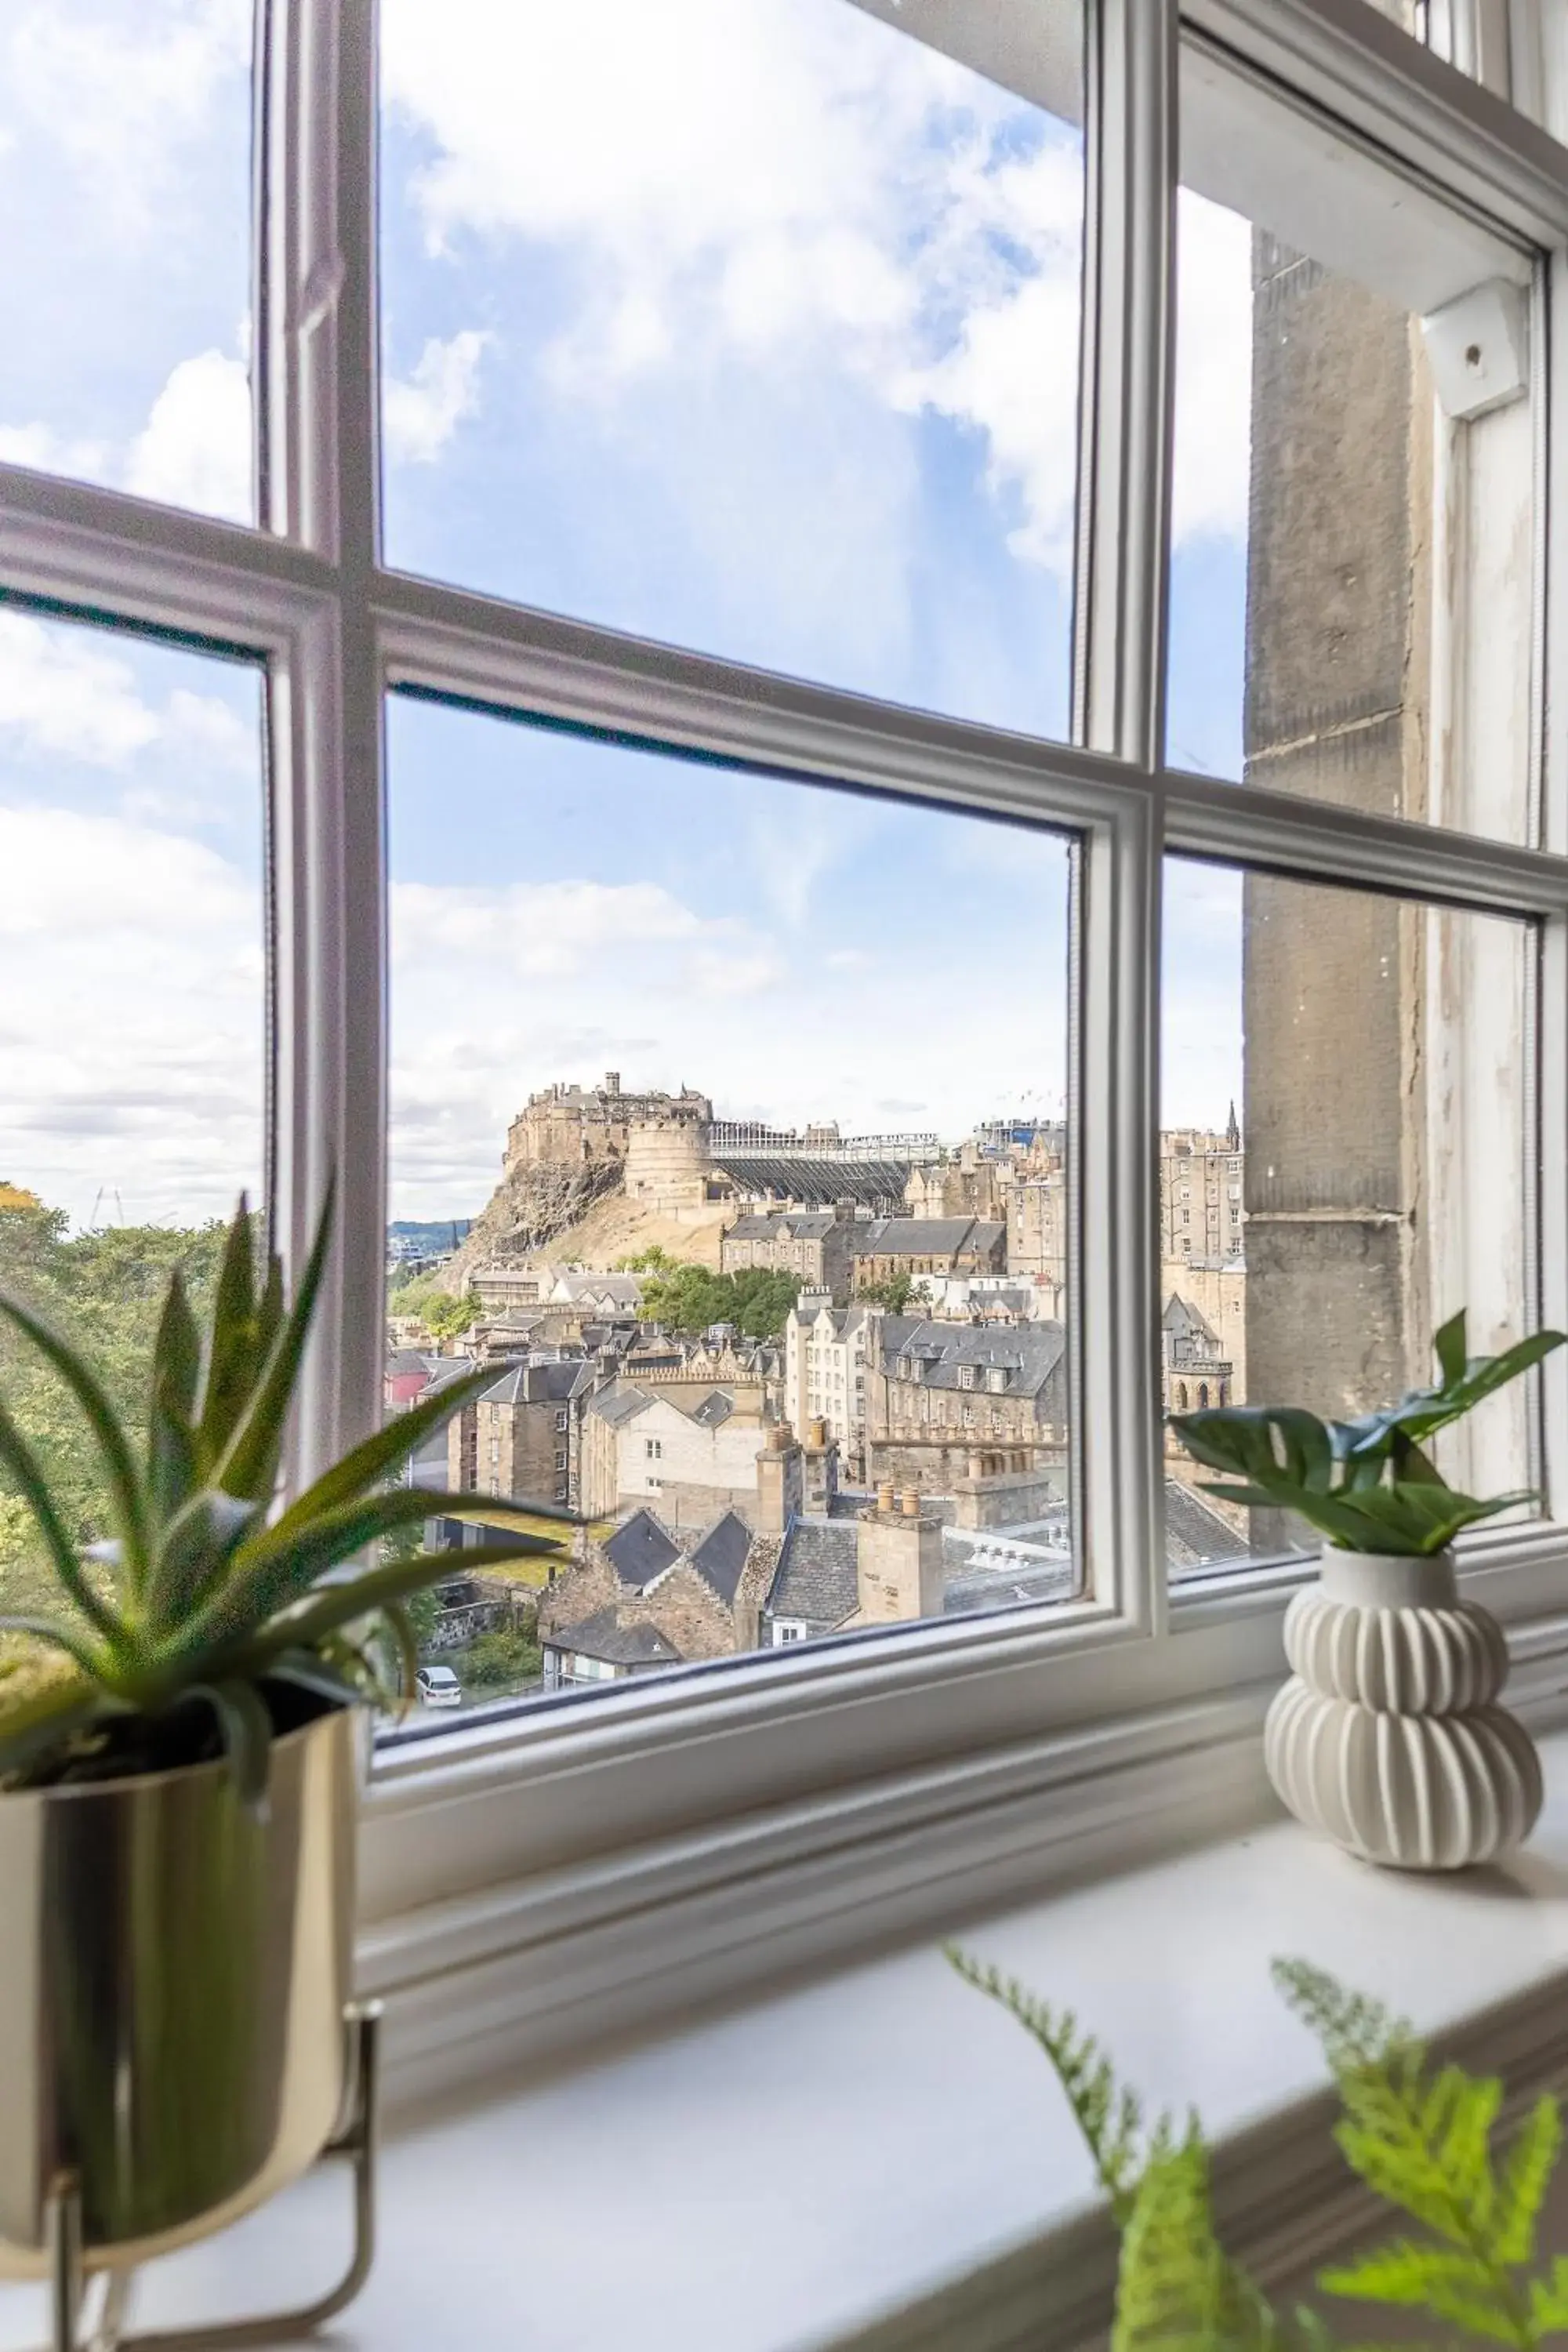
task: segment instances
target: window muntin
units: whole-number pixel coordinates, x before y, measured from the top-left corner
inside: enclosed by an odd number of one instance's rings
[[[1284,100],[1240,100],[1232,77],[1205,54],[1184,58],[1186,185],[1179,196],[1168,755],[1173,766],[1512,841],[1533,839],[1537,821],[1531,740],[1534,431],[1530,387],[1531,257],[1301,119]],[[1465,571],[1484,637],[1456,628],[1455,568]]]
[[[235,0],[15,0],[0,26],[0,205],[9,226],[0,249],[0,459],[93,480],[166,503],[247,522],[254,517],[249,385],[252,6]]]
[[[495,1365],[496,1385],[471,1412],[508,1420],[499,1496],[519,1514],[552,1496],[554,1398],[569,1391],[580,1466],[577,1518],[549,1570],[527,1563],[542,1631],[592,1622],[608,1679],[771,1647],[775,1612],[822,1635],[1074,1594],[1066,1316],[1068,845],[1058,835],[677,761],[395,697],[389,711],[392,908],[391,1213],[438,1226],[474,1221],[437,1280],[470,1306],[467,1346]],[[969,938],[980,924],[1011,979],[978,1020]],[[979,1387],[994,1399],[981,1446],[959,1395]],[[439,1472],[458,1482],[465,1440],[458,1422]],[[847,1385],[851,1357],[868,1361],[866,1385]],[[388,1302],[400,1337],[409,1296]]]
[[[1535,1327],[1529,1172],[1535,1160],[1531,1073],[1537,940],[1533,926],[1485,915],[1170,858],[1165,864],[1161,1167],[1162,1407],[1170,1412],[1215,1404],[1301,1404],[1326,1419],[1347,1418],[1430,1381],[1432,1331],[1464,1305],[1474,1352],[1491,1352]],[[1318,1540],[1284,1517],[1206,1501],[1198,1490],[1206,1480],[1172,1434],[1166,1443],[1167,1556],[1173,1577],[1215,1570]],[[1484,1495],[1529,1487],[1536,1475],[1532,1387],[1521,1382],[1436,1442],[1438,1467],[1461,1490]],[[1205,1231],[1173,1241],[1167,1196],[1177,1173],[1216,1165],[1239,1139],[1245,1212],[1235,1232],[1217,1196],[1207,1204]]]
[[[198,1306],[211,1294],[220,1233],[242,1187],[262,1202],[267,1010],[260,681],[256,668],[0,605],[0,1286],[27,1294],[86,1345],[134,1426],[140,1426],[158,1307],[169,1267],[182,1263]],[[107,1531],[91,1441],[25,1343],[7,1329],[0,1335],[0,1386],[26,1433],[47,1444],[51,1477],[82,1524]],[[9,1493],[0,1493],[0,1603],[15,1609],[42,1598],[26,1516]]]
[[[386,543],[394,563],[635,632],[918,705],[1061,737],[1068,731],[1082,237],[1080,0],[1048,0],[1030,37],[1047,103],[1028,103],[847,0],[761,0],[739,12],[711,0],[586,0],[571,9],[519,0],[500,16],[469,0],[435,15],[418,0],[388,0],[383,11],[382,263]]]

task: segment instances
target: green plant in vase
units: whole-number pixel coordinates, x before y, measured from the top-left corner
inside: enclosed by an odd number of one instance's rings
[[[1564,1334],[1542,1330],[1492,1356],[1471,1356],[1463,1309],[1436,1333],[1436,1381],[1381,1410],[1330,1423],[1298,1406],[1227,1406],[1172,1416],[1171,1427],[1197,1464],[1222,1475],[1199,1488],[1226,1505],[1296,1515],[1324,1538],[1321,1581],[1293,1596],[1284,1625],[1291,1676],[1272,1704],[1265,1730],[1265,1759],[1277,1792],[1297,1817],[1364,1859],[1403,1867],[1458,1868],[1495,1859],[1528,1836],[1542,1802],[1539,1759],[1524,1727],[1498,1703],[1510,1664],[1502,1630],[1482,1606],[1460,1593],[1451,1544],[1460,1533],[1535,1497],[1526,1489],[1479,1497],[1450,1486],[1431,1458],[1430,1442],[1564,1345]]]

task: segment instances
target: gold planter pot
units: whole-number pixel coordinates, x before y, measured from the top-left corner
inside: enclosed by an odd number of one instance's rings
[[[47,2266],[47,2199],[62,2174],[77,2176],[86,2265],[123,2270],[227,2224],[310,2167],[335,2131],[350,2089],[345,2014],[351,1993],[356,1776],[353,1716],[338,1709],[274,1740],[268,1817],[247,1812],[222,1765],[0,1796],[0,2276],[41,2276]]]

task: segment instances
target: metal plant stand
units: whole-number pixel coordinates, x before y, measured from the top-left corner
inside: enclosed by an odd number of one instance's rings
[[[354,2234],[352,2259],[339,2284],[310,2305],[288,2312],[221,2324],[129,2335],[123,2333],[133,2272],[109,2271],[98,2320],[88,2338],[80,2335],[87,2284],[79,2181],[74,2174],[61,2174],[52,2186],[46,2214],[50,2261],[51,2352],[235,2352],[307,2336],[346,2307],[360,2292],[374,2260],[379,2003],[370,2002],[351,2008],[353,2086],[348,2118],[317,2160],[344,2159],[353,2169]]]

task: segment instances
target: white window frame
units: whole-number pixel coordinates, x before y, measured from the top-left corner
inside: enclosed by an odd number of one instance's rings
[[[1568,514],[1568,152],[1489,88],[1415,45],[1363,0],[1100,0],[1092,10],[1086,140],[1089,184],[1073,739],[1062,746],[869,701],[389,571],[380,560],[374,219],[374,0],[258,0],[257,531],[0,465],[0,597],[246,653],[266,664],[274,913],[271,1209],[280,1248],[298,1265],[331,1171],[355,1213],[338,1235],[308,1370],[290,1475],[308,1476],[381,1413],[385,1095],[383,698],[396,686],[807,779],[1056,824],[1077,835],[1072,1393],[1081,1601],[798,1645],[486,1717],[384,1749],[369,1788],[362,1847],[362,1968],[387,1996],[394,2086],[415,2090],[572,2043],[1026,1889],[1070,1852],[1072,1864],[1258,1803],[1257,1724],[1280,1668],[1279,1616],[1300,1568],[1276,1564],[1168,1591],[1160,1509],[1157,1072],[1160,855],[1166,849],[1536,918],[1542,923],[1540,1307],[1568,1323],[1568,733],[1540,719],[1542,848],[1512,847],[1164,771],[1162,762],[1179,17],[1543,256],[1535,316],[1542,513]],[[1476,1539],[1464,1574],[1503,1614],[1525,1666],[1560,1683],[1568,1528],[1546,1522]],[[1510,70],[1542,121],[1568,126],[1568,67],[1552,27],[1521,0]],[[1568,677],[1568,596],[1542,530],[1537,677]],[[1550,1493],[1568,1497],[1568,1367],[1554,1360],[1544,1383],[1542,1463]],[[1025,17],[1036,0],[964,13],[935,0],[846,0],[921,30]]]

